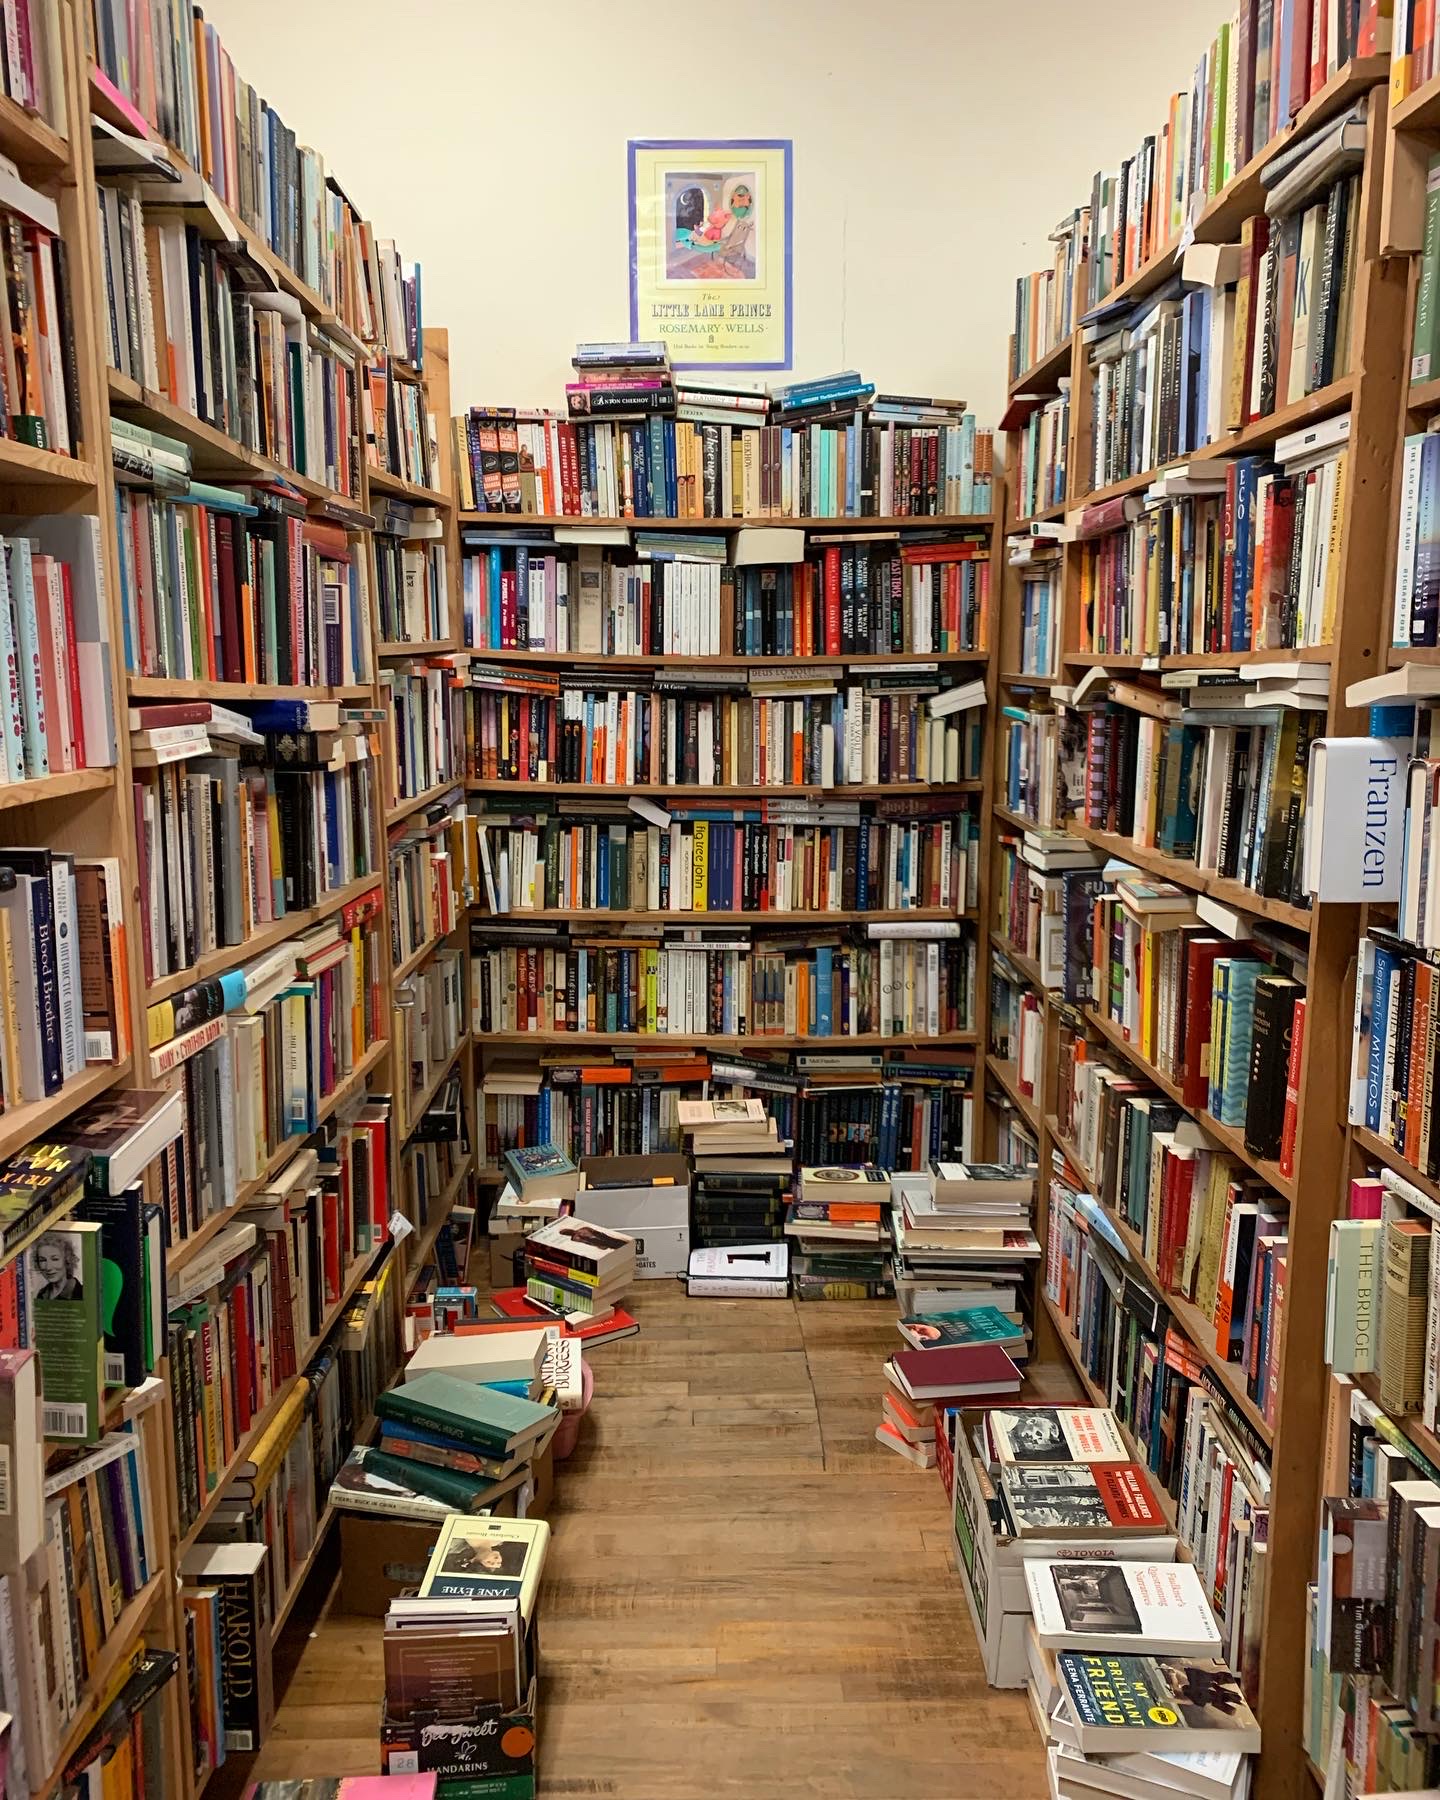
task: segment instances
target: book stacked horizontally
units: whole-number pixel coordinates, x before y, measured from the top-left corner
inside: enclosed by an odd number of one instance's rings
[[[869,1164],[860,1166],[825,1166],[802,1169],[799,1195],[788,1207],[784,1232],[792,1240],[791,1283],[797,1299],[860,1299],[889,1297],[892,1293],[889,1217],[892,1181],[888,1172]]]
[[[1015,1313],[1026,1281],[1027,1265],[1040,1256],[1040,1246],[1030,1226],[1035,1184],[1034,1170],[1008,1165],[936,1161],[926,1171],[897,1173],[892,1177],[894,1270],[897,1297],[907,1314],[923,1314],[977,1304]]]
[[[521,1786],[499,1785],[498,1777],[533,1776],[535,1683],[537,1671],[536,1612],[550,1529],[541,1519],[480,1519],[454,1514],[444,1520],[417,1592],[392,1599],[386,1616],[384,1638],[385,1694],[381,1731],[383,1768],[387,1774],[430,1772],[445,1777],[495,1778],[494,1792],[521,1792]]]
[[[428,1339],[419,1349],[435,1359],[441,1346],[457,1374],[423,1366],[417,1374],[407,1367],[402,1384],[379,1395],[375,1408],[382,1429],[378,1446],[357,1445],[339,1471],[329,1493],[330,1503],[340,1510],[442,1520],[447,1514],[513,1511],[526,1484],[532,1480],[534,1459],[546,1446],[560,1418],[556,1406],[475,1379],[482,1368],[510,1386],[533,1386],[544,1365],[545,1333],[539,1330],[495,1339],[439,1337]]]
[[[635,1276],[636,1254],[635,1239],[623,1233],[600,1227],[573,1216],[552,1219],[527,1237],[525,1245],[526,1296],[565,1314],[593,1315],[609,1313],[628,1292]]]
[[[567,410],[572,419],[642,419],[652,415],[673,417],[676,410],[676,395],[670,367],[668,347],[661,341],[641,343],[579,343],[572,361],[576,379],[566,384]]]
[[[1245,1800],[1250,1788],[1251,1759],[1261,1748],[1261,1732],[1235,1674],[1218,1660],[1182,1655],[1090,1653],[1046,1650],[1032,1629],[1027,1635],[1027,1689],[1037,1724],[1047,1742],[1048,1773],[1053,1800],[1095,1800],[1107,1794],[1137,1800]]]
[[[899,1351],[884,1366],[886,1386],[882,1399],[882,1418],[875,1435],[879,1443],[925,1468],[935,1466],[940,1415],[948,1408],[973,1408],[1003,1400],[1020,1392],[1023,1374],[1005,1350],[992,1342]]]
[[[750,1098],[680,1101],[677,1108],[693,1162],[691,1239],[692,1249],[735,1247],[781,1239],[793,1173],[789,1143],[781,1139],[762,1099]]]

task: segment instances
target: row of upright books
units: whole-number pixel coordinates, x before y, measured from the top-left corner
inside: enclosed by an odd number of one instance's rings
[[[1390,47],[1391,9],[1379,0],[1342,0],[1338,6],[1314,6],[1307,0],[1243,0],[1197,64],[1190,88],[1171,97],[1165,120],[1114,173],[1096,172],[1090,202],[1092,237],[1089,265],[1089,301],[1092,308],[1161,254],[1179,244],[1211,200],[1253,161],[1351,59],[1386,52]]]
[[[238,73],[215,28],[183,0],[92,0],[83,9],[89,55],[97,65],[102,81],[137,119],[175,149],[232,214],[317,295],[359,341],[419,365],[422,349],[418,266],[403,265],[393,240],[381,239],[350,203],[317,151],[301,144],[276,111]]]
[[[983,684],[954,685],[944,676],[904,666],[888,673],[865,665],[846,677],[826,668],[776,684],[746,672],[658,671],[651,677],[628,673],[623,683],[586,670],[543,677],[472,665],[463,716],[467,778],[484,782],[546,782],[611,790],[633,786],[845,788],[860,785],[952,784],[959,781],[969,730],[964,715],[983,699]]]
[[[1050,241],[1056,246],[1050,267],[1017,278],[1009,374],[1012,386],[1071,336],[1075,325],[1078,276],[1087,254],[1089,234],[1089,208],[1077,208],[1050,233]]]
[[[813,810],[814,822],[719,821],[667,807],[668,824],[651,823],[635,812],[581,819],[541,810],[520,814],[485,811],[477,815],[480,863],[490,915],[598,910],[691,914],[857,911],[970,910],[978,903],[978,819],[967,807],[908,820],[867,818],[824,803]]]
[[[462,536],[465,644],[471,649],[595,655],[773,656],[948,655],[987,647],[992,603],[988,543],[981,537],[916,536],[897,542],[856,544],[765,527],[742,529],[728,547],[725,537],[670,533],[635,534],[633,561],[582,543],[572,554],[554,542],[496,539],[468,526]]]
[[[879,394],[858,372],[848,371],[770,390],[729,387],[674,377],[663,343],[627,345],[581,344],[574,358],[576,380],[567,385],[567,414],[477,406],[452,424],[462,506],[468,511],[604,518],[802,518],[982,515],[992,510],[993,440],[960,400]]]
[[[698,940],[672,927],[652,938],[610,937],[598,931],[520,928],[520,942],[495,925],[476,920],[472,923],[471,1020],[476,1033],[605,1035],[621,1032],[658,1036],[851,1037],[859,1036],[944,1038],[972,1030],[977,964],[976,940],[957,926],[929,925],[927,939],[838,931],[818,935],[809,929],[771,927],[758,935],[732,928]]]

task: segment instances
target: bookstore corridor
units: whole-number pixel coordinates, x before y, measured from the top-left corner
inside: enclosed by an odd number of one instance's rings
[[[633,1303],[641,1335],[594,1351],[595,1397],[573,1458],[557,1472],[553,1534],[542,1594],[541,1795],[615,1796],[615,1800],[769,1800],[809,1794],[832,1800],[1040,1800],[1047,1792],[1044,1758],[1023,1693],[988,1690],[953,1560],[942,1490],[934,1474],[911,1468],[875,1443],[882,1361],[898,1346],[892,1307],[884,1304],[690,1300],[667,1284],[648,1283]],[[262,1778],[373,1771],[382,1680],[381,1622],[327,1612],[288,1638],[289,1663],[277,1664],[276,1726],[251,1773]]]

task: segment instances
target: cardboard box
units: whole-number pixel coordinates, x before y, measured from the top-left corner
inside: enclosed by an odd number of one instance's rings
[[[982,1411],[960,1412],[955,1429],[953,1542],[956,1564],[982,1652],[988,1682],[995,1687],[1022,1688],[1027,1680],[1026,1633],[1031,1613],[1023,1566],[1026,1560],[1127,1560],[1164,1562],[1177,1560],[1177,1542],[1173,1535],[1118,1537],[1113,1534],[1070,1540],[1017,1539],[998,1529],[990,1512],[989,1480],[974,1451],[974,1433],[984,1416]]]
[[[507,1714],[499,1708],[480,1708],[469,1721],[439,1721],[419,1716],[398,1722],[382,1712],[381,1729],[382,1774],[391,1775],[434,1773],[443,1780],[465,1781],[465,1795],[490,1800],[532,1800],[535,1778],[535,1685],[533,1678],[525,1706]]]
[[[690,1246],[690,1205],[689,1166],[686,1157],[675,1155],[623,1157],[588,1157],[580,1163],[587,1185],[577,1196],[576,1213],[594,1224],[623,1232],[636,1238],[636,1279],[671,1279],[686,1272]],[[656,1177],[669,1178],[670,1186],[654,1186]]]
[[[517,1275],[517,1259],[523,1251],[525,1233],[506,1231],[489,1235],[489,1276],[492,1289],[502,1289],[524,1284],[523,1271]]]
[[[339,1520],[341,1539],[341,1608],[342,1612],[383,1619],[392,1599],[418,1588],[439,1534],[441,1521],[422,1521],[341,1510]]]

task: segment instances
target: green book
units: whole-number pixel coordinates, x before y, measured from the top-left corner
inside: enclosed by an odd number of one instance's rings
[[[1440,300],[1440,236],[1440,150],[1429,156],[1424,215],[1421,273],[1415,308],[1410,375],[1411,383],[1427,382],[1440,372],[1437,368],[1437,304]]]
[[[27,1251],[25,1275],[30,1319],[30,1342],[39,1353],[43,1393],[43,1428],[47,1442],[88,1443],[98,1438],[102,1427],[103,1361],[101,1224],[68,1219],[44,1232]]]
[[[438,1373],[427,1373],[380,1395],[375,1408],[381,1419],[393,1419],[419,1426],[482,1450],[508,1452],[531,1442],[555,1423],[555,1409],[472,1382]]]
[[[417,1459],[395,1457],[373,1448],[365,1448],[364,1465],[372,1473],[418,1493],[444,1502],[455,1510],[468,1513],[483,1503],[486,1496],[497,1484],[492,1481],[432,1465]]]

